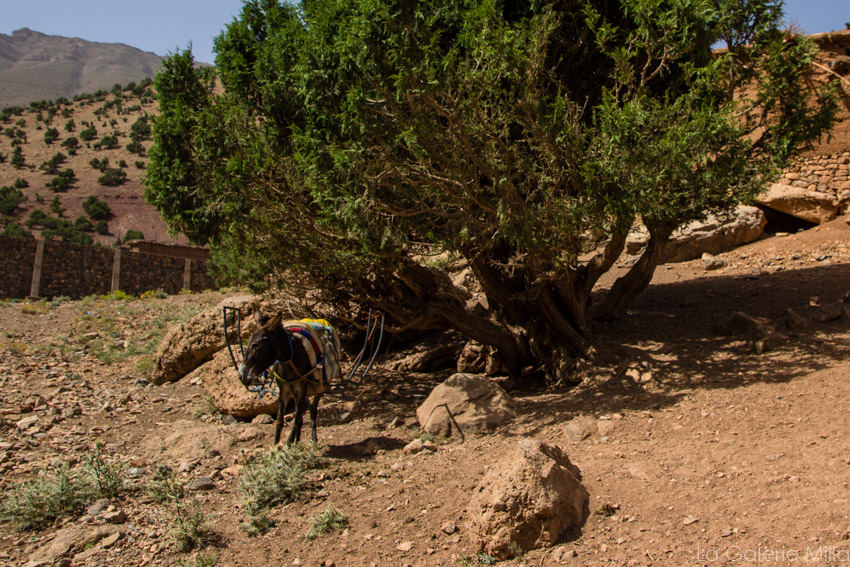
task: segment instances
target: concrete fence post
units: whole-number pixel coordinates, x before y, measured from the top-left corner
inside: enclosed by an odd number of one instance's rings
[[[190,258],[186,258],[185,263],[183,282],[183,289],[187,290],[191,290],[191,273],[192,261]]]
[[[121,254],[121,248],[115,248],[113,258],[113,263],[111,285],[111,292],[115,292],[120,290],[120,276]]]
[[[44,240],[38,240],[35,258],[33,268],[33,273],[31,283],[30,297],[35,298],[39,298],[40,288],[40,282],[42,273],[45,242]]]

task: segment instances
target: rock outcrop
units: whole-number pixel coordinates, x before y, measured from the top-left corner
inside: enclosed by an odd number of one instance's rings
[[[517,452],[506,462],[496,463],[477,487],[467,507],[472,539],[478,547],[498,559],[508,559],[532,549],[555,545],[563,535],[572,530],[577,532],[584,524],[589,514],[589,494],[581,482],[581,473],[560,448],[526,438],[519,441]]]
[[[486,433],[514,418],[516,414],[516,402],[497,384],[488,378],[472,374],[457,373],[435,388],[417,410],[417,415],[421,427],[429,433],[446,437],[459,434],[477,434]]]

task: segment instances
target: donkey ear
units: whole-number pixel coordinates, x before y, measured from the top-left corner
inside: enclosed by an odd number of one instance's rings
[[[278,313],[271,318],[264,326],[269,329],[273,329],[278,327],[281,325],[283,317],[281,313]]]
[[[256,309],[253,314],[254,315],[254,319],[258,326],[262,326],[268,321],[268,317],[263,315],[260,309]]]

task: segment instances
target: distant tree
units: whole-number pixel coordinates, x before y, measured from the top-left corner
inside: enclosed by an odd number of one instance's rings
[[[134,140],[130,142],[125,146],[126,150],[131,153],[140,155],[144,155],[145,151],[145,146],[138,141]]]
[[[85,216],[81,215],[75,220],[74,225],[76,229],[85,232],[91,232],[94,228],[90,220]]]
[[[10,162],[15,168],[20,169],[24,167],[25,163],[25,159],[23,155],[22,150],[20,146],[16,146],[13,151],[12,157]]]
[[[49,128],[45,131],[43,139],[46,145],[51,145],[59,136],[59,131],[55,128]]]
[[[21,189],[29,187],[29,184],[27,180],[23,178],[16,178],[16,179],[13,184],[15,188]]]
[[[118,186],[124,184],[127,179],[127,174],[121,168],[108,168],[102,176],[98,177],[98,183],[105,186]]]
[[[94,125],[92,124],[85,129],[81,131],[79,135],[82,140],[87,142],[93,140],[97,135],[97,131]]]
[[[79,140],[75,136],[71,136],[63,141],[60,146],[71,150],[76,150],[79,146]]]
[[[98,143],[94,144],[94,149],[113,149],[118,147],[118,140],[117,136],[113,135],[104,135]]]
[[[0,214],[7,215],[11,215],[16,211],[20,204],[24,199],[23,193],[20,190],[10,186],[2,186],[0,189]]]
[[[46,186],[56,192],[63,192],[68,190],[73,187],[74,183],[76,183],[77,179],[72,168],[68,168],[58,172],[56,176],[48,182],[47,181]]]
[[[142,232],[134,229],[128,229],[124,236],[123,242],[127,242],[133,240],[144,240],[144,236]]]
[[[82,205],[83,209],[91,218],[96,220],[107,219],[111,213],[111,210],[109,206],[106,202],[99,199],[96,196],[92,195],[85,200]]]
[[[104,235],[108,234],[109,230],[108,224],[106,220],[101,219],[96,222],[94,226],[95,231],[100,235]]]
[[[38,168],[48,174],[57,174],[59,166],[63,164],[67,160],[67,156],[61,152],[57,152],[54,156],[42,163]]]
[[[2,233],[5,236],[9,236],[25,238],[34,238],[33,234],[28,230],[25,229],[16,222],[7,224]]]
[[[66,123],[64,127],[65,131],[70,133],[71,132],[75,131],[76,127],[76,123],[73,119],[69,119]]]
[[[148,117],[147,115],[142,115],[131,126],[130,138],[135,141],[143,141],[150,137],[151,132],[151,128]]]
[[[58,196],[57,196],[50,202],[50,210],[54,213],[59,217],[62,216],[66,209],[62,204]]]
[[[88,162],[93,168],[98,170],[104,173],[109,166],[109,158],[105,157],[101,159],[94,157]]]

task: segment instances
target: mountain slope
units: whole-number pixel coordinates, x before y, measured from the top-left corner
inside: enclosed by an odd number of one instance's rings
[[[122,44],[111,44],[91,42],[82,39],[47,35],[23,27],[9,35],[0,34],[0,108],[15,105],[25,105],[32,101],[51,100],[61,97],[71,98],[78,94],[111,89],[113,85],[142,80],[147,77],[153,77],[161,65],[162,57]]]

